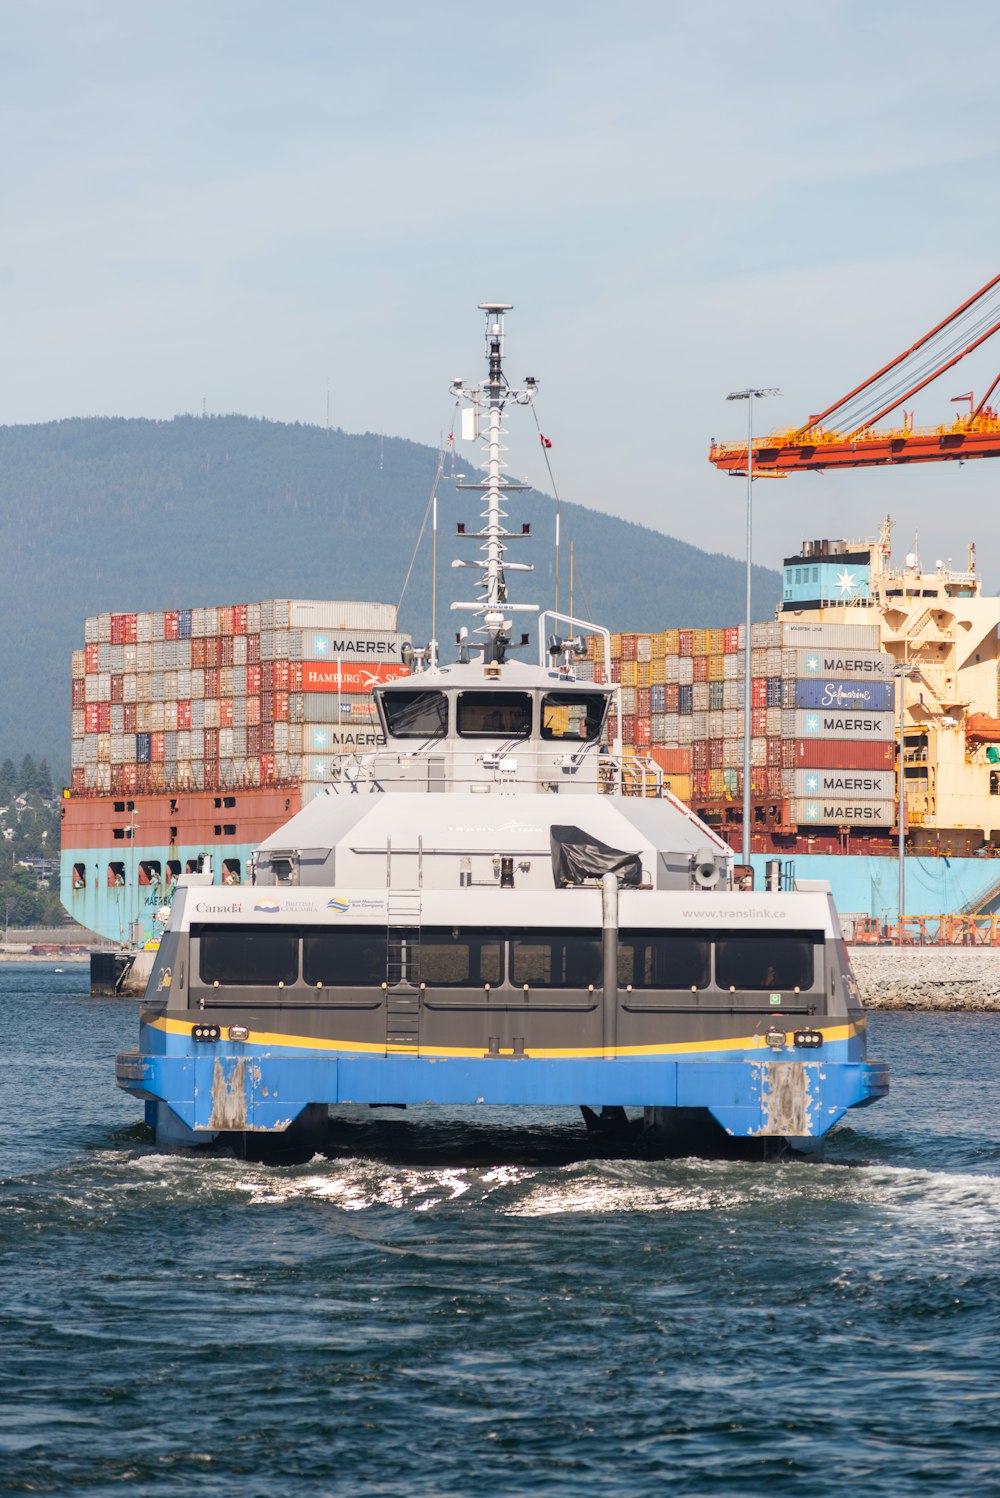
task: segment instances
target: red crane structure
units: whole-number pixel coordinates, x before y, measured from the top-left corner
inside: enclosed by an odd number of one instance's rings
[[[903,410],[901,427],[879,429],[875,425],[1000,331],[1000,278],[999,274],[906,350],[802,426],[753,440],[754,474],[980,458],[1000,456],[1000,416],[988,403],[1000,384],[1000,373],[977,405],[972,394],[955,398],[969,403],[969,414],[936,428],[918,429]],[[747,467],[747,442],[732,444],[712,443],[708,459],[720,470],[745,474]]]

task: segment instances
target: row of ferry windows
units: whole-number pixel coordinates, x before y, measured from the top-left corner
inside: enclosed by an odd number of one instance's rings
[[[546,989],[601,987],[604,976],[601,932],[530,931],[498,933],[494,930],[426,928],[412,941],[395,938],[388,946],[385,930],[361,927],[307,932],[290,928],[204,926],[191,932],[200,938],[199,970],[202,983],[224,986],[288,986],[301,980],[310,986],[379,987],[388,980],[439,987],[482,987],[487,984]],[[713,937],[703,934],[621,931],[618,940],[618,983],[621,988],[675,990],[708,989],[714,977],[716,988],[761,991],[812,988],[816,947],[823,937],[805,931],[762,937],[748,935]]]
[[[457,694],[454,731],[464,738],[527,738],[532,734],[534,700],[530,692],[492,691],[467,691]],[[547,694],[541,698],[538,730],[543,740],[584,742],[598,739],[608,698],[600,692]],[[389,733],[397,738],[442,739],[448,734],[448,695],[441,691],[385,690],[381,695]]]

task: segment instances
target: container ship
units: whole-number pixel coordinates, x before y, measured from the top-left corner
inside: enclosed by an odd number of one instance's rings
[[[941,561],[926,572],[913,552],[894,567],[887,523],[875,541],[808,540],[784,561],[783,596],[776,618],[751,626],[752,863],[759,884],[769,859],[793,859],[801,877],[828,880],[850,936],[861,923],[887,930],[898,920],[899,718],[903,711],[903,796],[910,910],[936,915],[987,911],[1000,897],[1000,726],[997,697],[999,599],[984,595],[972,548],[962,572]],[[156,912],[171,901],[177,876],[199,870],[228,885],[247,884],[255,848],[382,739],[370,688],[408,674],[408,636],[398,631],[396,609],[386,604],[273,599],[227,606],[97,615],[86,620],[83,645],[72,656],[72,780],[62,807],[61,888],[64,907],[79,923],[132,952],[156,942]],[[605,737],[621,742],[637,776],[664,777],[669,789],[728,841],[740,844],[745,687],[743,625],[610,635],[610,668],[603,662],[603,636],[590,636],[577,676],[617,687]]]

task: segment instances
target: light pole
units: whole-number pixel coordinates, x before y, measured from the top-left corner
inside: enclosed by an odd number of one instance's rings
[[[894,668],[899,687],[899,733],[897,805],[898,838],[899,886],[897,932],[897,945],[903,945],[903,927],[905,904],[905,775],[904,756],[905,734],[905,681],[918,673],[905,659]]]
[[[746,509],[746,588],[744,666],[745,687],[744,692],[743,794],[742,829],[742,857],[744,864],[750,865],[751,843],[751,764],[752,676],[751,671],[752,559],[753,399],[780,395],[781,391],[774,388],[749,387],[729,394],[727,400],[746,400],[748,404],[747,494]]]

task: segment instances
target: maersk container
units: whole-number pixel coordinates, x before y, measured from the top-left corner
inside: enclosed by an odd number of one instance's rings
[[[895,768],[896,747],[893,741],[830,739],[786,739],[783,748],[783,763],[786,768],[876,769]]]
[[[800,678],[829,678],[874,679],[891,682],[896,662],[891,655],[875,650],[844,648],[840,649],[825,647],[813,650],[800,649],[795,652],[795,674]]]
[[[893,799],[872,800],[833,798],[796,799],[792,804],[792,818],[800,827],[842,825],[888,830],[896,824],[896,803]]]
[[[786,772],[792,779],[790,794],[797,798],[811,800],[822,799],[847,801],[874,800],[894,800],[896,792],[896,777],[894,772],[889,770],[837,769],[811,768]]]
[[[877,651],[880,645],[880,627],[876,624],[850,623],[852,624],[802,622],[782,619],[779,623],[781,634],[781,642],[784,646],[809,649],[850,647],[862,650]]]
[[[798,708],[834,708],[852,711],[879,712],[892,711],[894,704],[894,682],[861,678],[844,681],[816,678],[795,681],[795,700]]]
[[[892,712],[855,711],[832,708],[819,708],[811,710],[800,710],[795,713],[795,735],[785,735],[800,740],[814,737],[820,739],[891,740],[894,734],[894,716]]]

